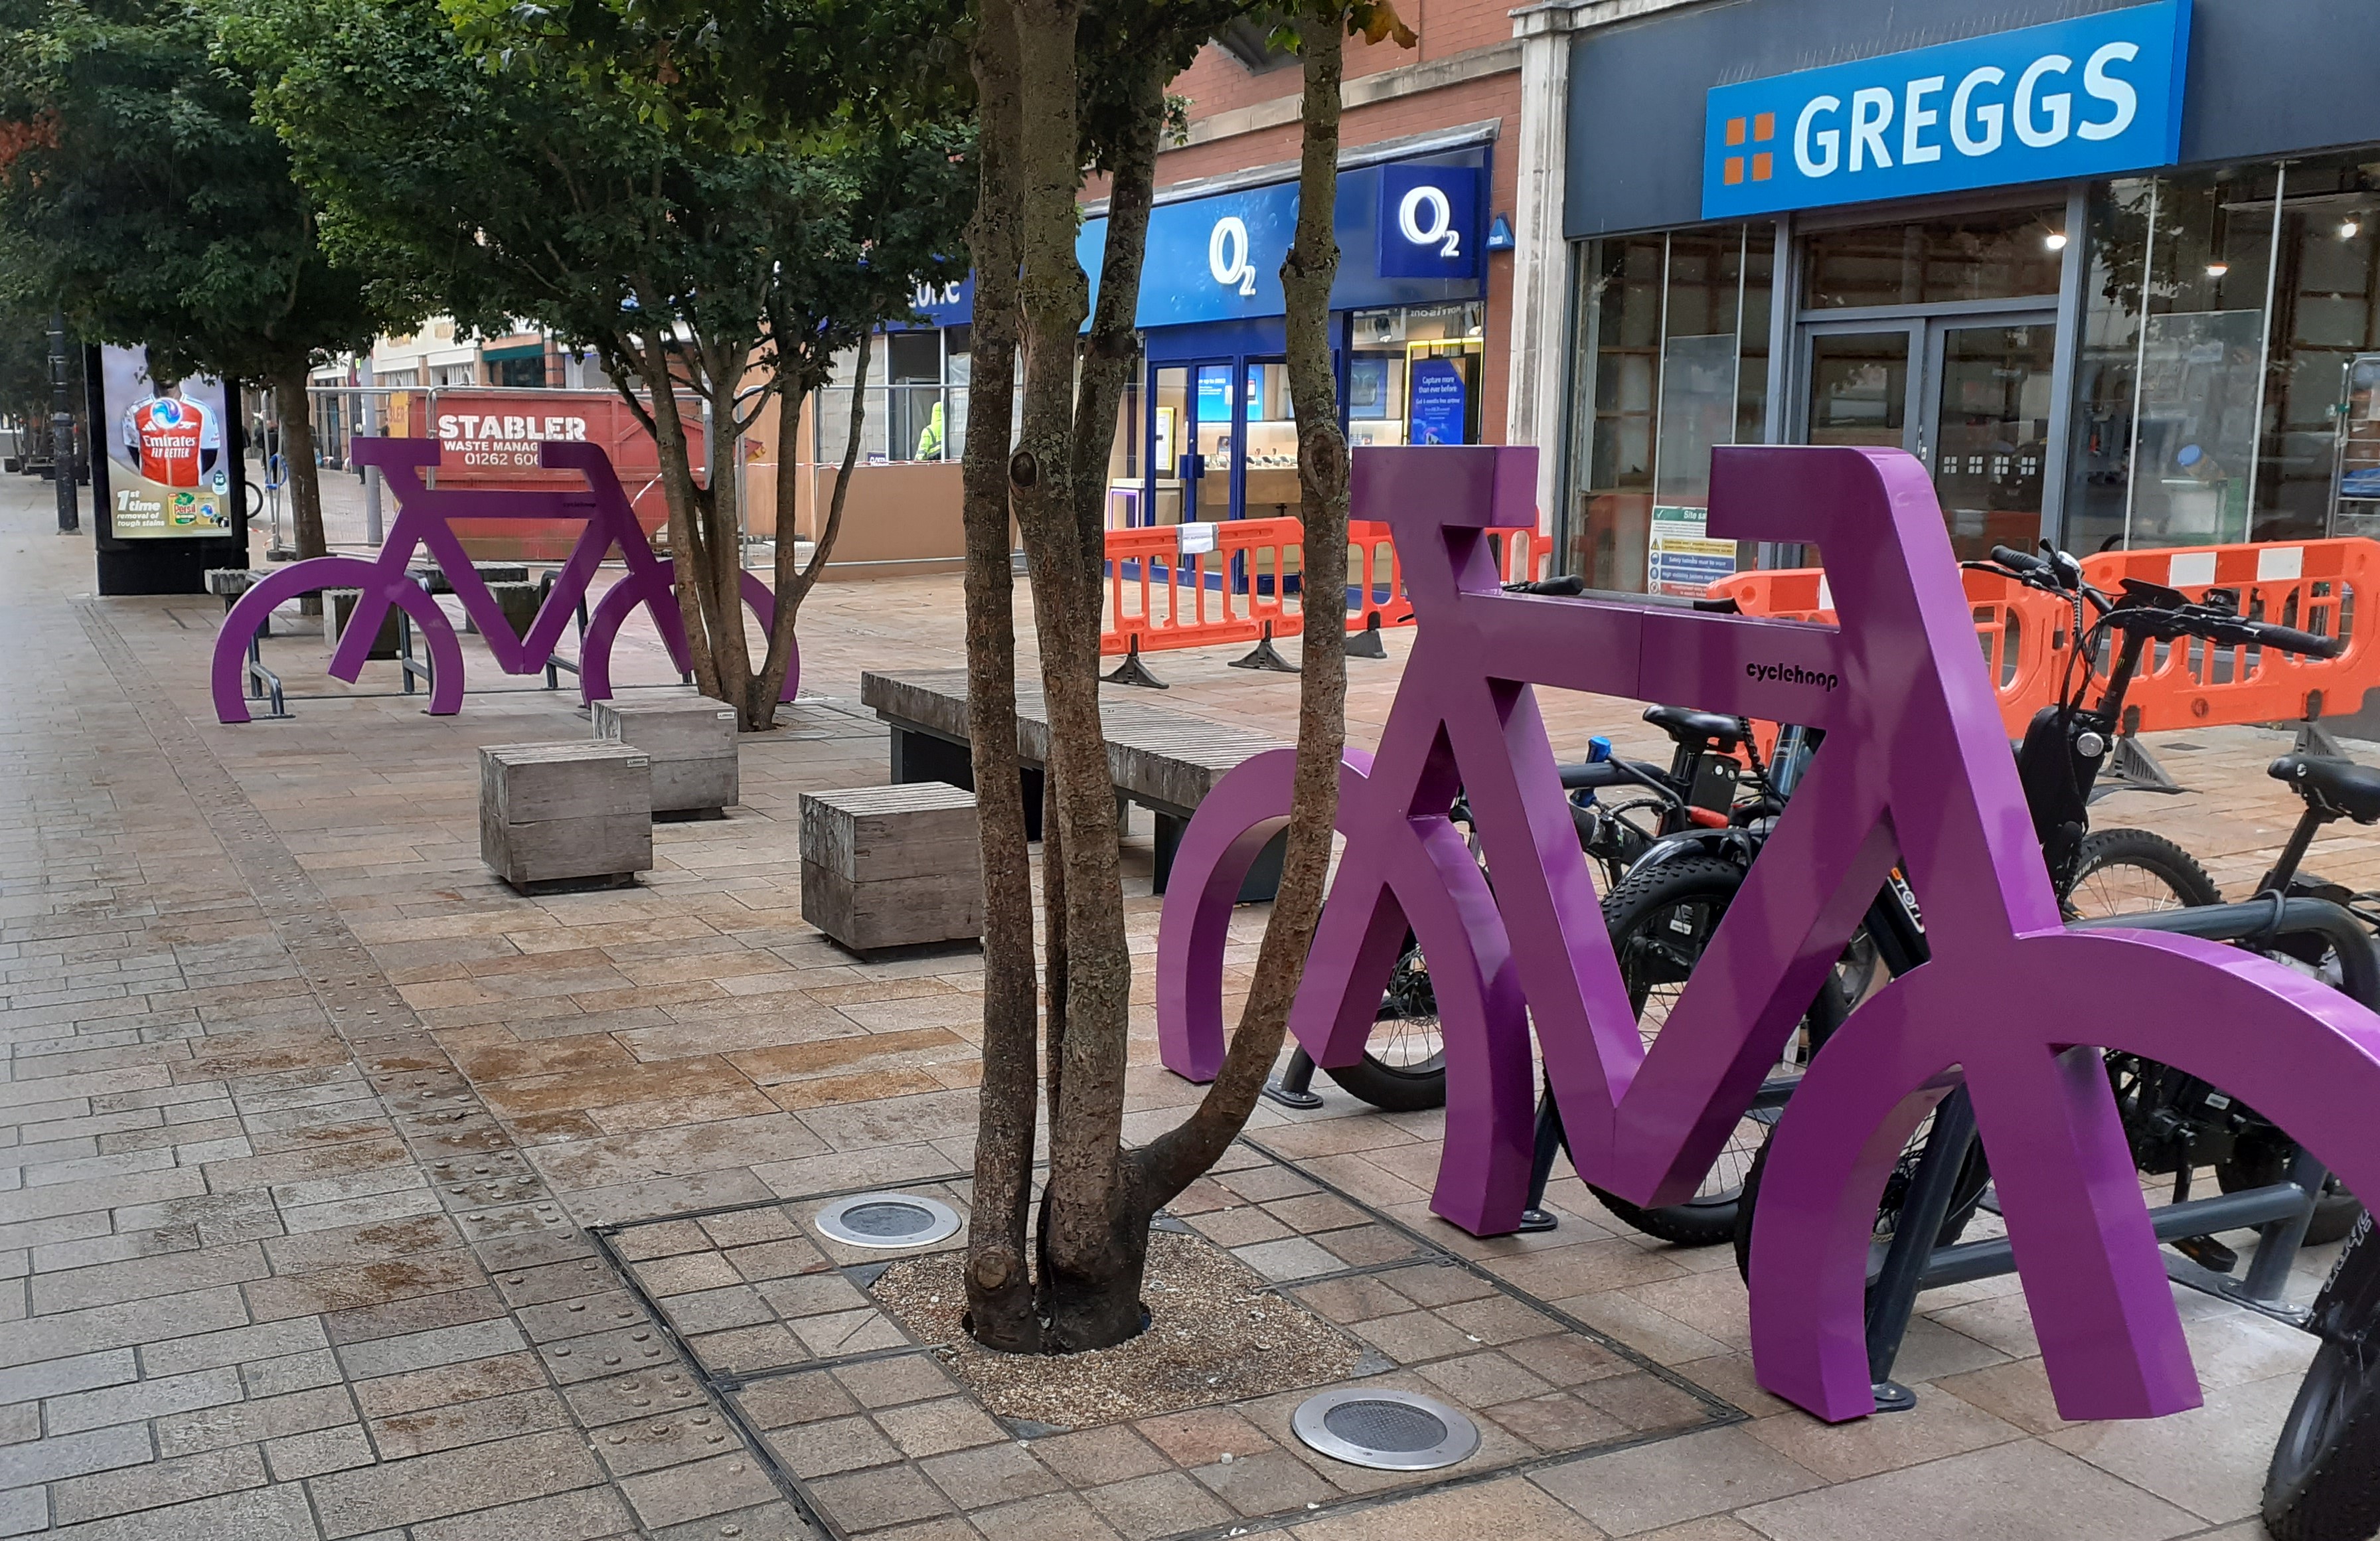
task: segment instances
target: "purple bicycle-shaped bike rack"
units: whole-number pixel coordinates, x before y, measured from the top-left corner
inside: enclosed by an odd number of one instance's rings
[[[2100,1055],[2110,1048],[2155,1059],[2221,1086],[2282,1125],[2358,1193],[2380,1193],[2380,1144],[2368,1132],[2380,1098],[2380,1018],[2322,983],[2252,953],[2173,934],[2065,928],[2033,831],[1928,474],[1902,453],[1830,446],[1716,451],[1709,526],[1721,538],[1819,543],[1841,626],[1718,615],[1645,604],[1501,593],[1488,533],[1533,525],[1534,449],[1363,449],[1354,458],[1354,515],[1390,522],[1419,625],[1378,754],[1347,754],[1338,819],[1347,842],[1291,1017],[1296,1037],[1325,1066],[1357,1060],[1408,925],[1427,956],[1444,1034],[1450,1096],[1434,1211],[1478,1235],[1516,1228],[1530,1170],[1536,1041],[1582,1177],[1635,1204],[1676,1203],[1694,1191],[1894,865],[1902,866],[1924,904],[1932,958],[1867,1000],[1813,1062],[1776,1130],[1757,1214],[1751,1305],[1755,1370],[1762,1386],[1831,1421],[1875,1410],[1862,1317],[1867,1254],[1879,1193],[1911,1131],[1961,1078],[1969,1090],[2060,1414],[2071,1419],[2154,1416],[2198,1405],[2197,1381]],[[1572,824],[1532,686],[1542,685],[1819,726],[1828,735],[1657,1038],[1643,1043]],[[1209,1079],[1221,1062],[1221,948],[1245,869],[1286,819],[1294,751],[1281,749],[1236,767],[1203,802],[1180,844],[1160,930],[1158,1012],[1164,1063],[1191,1079]],[[1468,800],[1495,887],[1445,815],[1459,786]]]
[[[420,473],[441,462],[437,440],[359,437],[352,444],[358,461],[381,467],[400,509],[377,556],[328,555],[277,568],[244,593],[227,614],[213,649],[211,683],[218,719],[228,724],[251,721],[244,691],[246,649],[276,606],[296,596],[335,587],[359,589],[358,603],[332,656],[328,673],[346,682],[356,680],[391,606],[408,615],[426,641],[431,679],[428,712],[443,716],[459,711],[464,692],[464,662],[453,626],[434,599],[407,575],[416,549],[427,549],[506,674],[543,672],[565,628],[584,601],[599,566],[615,546],[627,573],[597,601],[583,638],[578,667],[582,702],[611,698],[611,653],[621,626],[638,605],[646,607],[679,671],[688,668],[686,637],[673,589],[673,564],[655,556],[604,452],[594,444],[547,441],[540,449],[544,467],[579,470],[589,485],[582,491],[428,487]],[[455,519],[585,521],[583,528],[525,635],[516,633],[451,528]],[[757,576],[742,574],[743,600],[766,630],[773,621],[773,595]],[[797,646],[781,698],[795,699],[800,673]]]

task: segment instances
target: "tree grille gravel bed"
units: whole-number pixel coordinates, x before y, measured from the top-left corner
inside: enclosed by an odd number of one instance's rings
[[[916,1339],[949,1343],[946,1359],[984,1408],[1001,1417],[1062,1428],[1100,1425],[1334,1382],[1354,1371],[1364,1352],[1347,1336],[1221,1249],[1197,1236],[1160,1232],[1151,1234],[1144,1301],[1152,1319],[1143,1334],[1113,1348],[1069,1355],[1014,1355],[986,1351],[967,1338],[961,1322],[966,1300],[961,1256],[944,1253],[894,1263],[875,1283],[870,1292]]]

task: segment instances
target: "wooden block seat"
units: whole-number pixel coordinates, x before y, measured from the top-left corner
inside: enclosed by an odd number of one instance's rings
[[[646,753],[650,758],[651,806],[654,813],[722,810],[740,800],[740,764],[735,710],[715,700],[698,698],[644,701],[599,700],[591,706],[594,740],[621,743]]]
[[[623,882],[652,866],[650,757],[625,744],[588,742],[482,746],[480,753],[480,825],[483,862],[517,889],[553,882],[601,879]]]
[[[1282,746],[1273,740],[1166,709],[1102,694],[1101,713],[1111,778],[1119,798],[1148,807],[1156,821],[1153,892],[1163,892],[1183,831],[1196,808],[1224,773],[1257,753]],[[891,777],[897,784],[941,781],[973,789],[965,669],[863,673],[861,699],[892,727]],[[1018,682],[1018,753],[1023,762],[1028,835],[1038,838],[1041,770],[1047,759],[1050,734],[1038,683]],[[1245,902],[1269,897],[1277,881],[1281,843],[1278,839],[1259,859],[1240,896]]]
[[[800,795],[801,907],[804,918],[844,946],[858,953],[978,939],[983,928],[983,893],[978,815],[974,794],[941,782],[807,793]]]
[[[367,655],[369,659],[383,661],[398,659],[402,649],[402,631],[407,620],[399,607],[392,604],[385,611]],[[331,620],[330,634],[334,639],[343,637],[360,601],[362,591],[353,588],[332,588],[322,591],[329,606]]]

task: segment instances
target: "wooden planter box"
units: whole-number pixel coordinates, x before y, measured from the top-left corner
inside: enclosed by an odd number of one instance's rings
[[[482,746],[480,821],[483,862],[516,888],[553,881],[607,878],[625,882],[652,865],[650,759],[644,753],[622,744],[577,743]]]
[[[624,744],[647,754],[650,759],[652,811],[660,813],[723,809],[740,800],[740,768],[735,711],[717,701],[700,698],[627,702],[601,699],[591,704],[593,735],[596,741]]]
[[[974,794],[942,783],[806,793],[800,799],[802,912],[804,918],[846,947],[858,952],[978,939],[982,931],[983,891],[978,817]]]

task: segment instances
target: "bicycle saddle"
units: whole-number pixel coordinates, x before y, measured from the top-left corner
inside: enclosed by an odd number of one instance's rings
[[[1743,737],[1742,726],[1736,719],[1714,713],[1670,706],[1653,706],[1645,710],[1644,720],[1660,728],[1680,745],[1710,741],[1721,751],[1733,749]]]
[[[2380,768],[2368,767],[2347,758],[2293,754],[2278,758],[2267,768],[2269,775],[2287,783],[2313,807],[2333,814],[2343,814],[2362,824],[2380,822]]]

